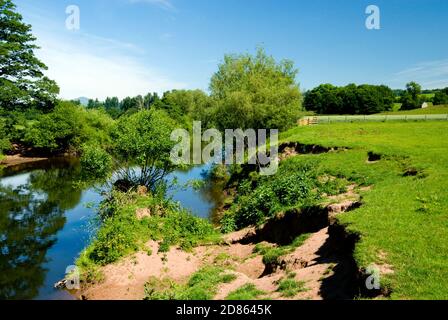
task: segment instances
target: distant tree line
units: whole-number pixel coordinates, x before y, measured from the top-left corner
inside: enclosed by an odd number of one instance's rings
[[[372,85],[360,85],[350,84],[344,87],[339,87],[329,84],[323,84],[304,94],[304,108],[309,111],[314,111],[319,114],[373,114],[391,110],[395,101],[395,94],[389,87],[382,85],[378,86]]]
[[[384,85],[360,85],[350,84],[343,87],[339,87],[329,84],[323,84],[305,93],[304,98],[304,106],[307,111],[313,111],[319,114],[373,114],[391,110],[396,102],[401,105],[401,110],[408,110],[420,108],[424,102],[431,102],[435,105],[439,105],[448,104],[448,87],[444,89],[433,89],[422,90],[421,86],[415,82],[408,82],[405,89],[391,89]]]

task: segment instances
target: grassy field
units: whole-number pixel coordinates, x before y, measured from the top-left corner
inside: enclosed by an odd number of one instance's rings
[[[372,263],[387,265],[393,270],[392,274],[382,275],[382,285],[386,285],[392,289],[391,299],[448,299],[448,194],[448,122],[423,122],[363,123],[341,123],[295,128],[282,134],[281,141],[290,141],[328,146],[343,146],[352,148],[345,152],[303,156],[303,160],[310,157],[320,160],[319,165],[325,170],[334,175],[343,176],[361,185],[373,186],[370,191],[363,192],[363,205],[358,209],[338,216],[342,223],[347,224],[347,230],[361,234],[361,239],[355,250],[355,258],[360,267],[366,267]],[[372,164],[367,161],[369,152],[373,152],[381,155],[381,160]]]
[[[413,115],[434,114],[448,114],[448,105],[438,105],[440,106],[427,107],[429,108],[422,109],[422,108],[411,110],[396,111],[388,112],[381,113],[381,114],[394,115]]]

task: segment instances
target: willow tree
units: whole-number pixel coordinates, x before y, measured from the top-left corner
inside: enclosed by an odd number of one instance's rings
[[[39,48],[35,43],[36,39],[31,32],[31,25],[24,23],[22,17],[16,10],[15,4],[10,0],[0,0],[0,109],[9,110],[21,110],[33,107],[37,108],[43,111],[49,111],[54,107],[59,89],[56,83],[45,76],[43,71],[47,70],[47,66],[36,57],[34,51]]]
[[[234,129],[238,128],[245,129],[251,128],[256,129],[285,129],[295,124],[301,109],[301,94],[296,79],[298,72],[291,60],[276,61],[272,56],[268,56],[261,47],[255,56],[249,54],[235,55],[226,55],[223,62],[219,66],[219,70],[213,75],[210,85],[211,96],[216,105],[214,117],[217,126],[221,129]]]

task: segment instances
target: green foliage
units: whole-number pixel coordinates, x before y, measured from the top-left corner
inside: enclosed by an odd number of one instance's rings
[[[372,114],[391,110],[395,101],[395,96],[393,91],[386,86],[362,85],[358,86],[350,84],[344,87],[337,87],[330,84],[322,84],[305,94],[304,103],[305,110],[314,111],[320,114]]]
[[[230,277],[222,268],[210,266],[208,266],[201,269],[192,275],[186,285],[178,285],[171,281],[166,279],[165,280],[151,279],[145,286],[145,300],[211,300],[216,293],[219,284],[233,281],[234,277]]]
[[[402,95],[400,103],[401,102],[402,103],[401,110],[408,110],[420,108],[423,101],[420,98],[421,90],[421,86],[418,84],[414,82],[409,82],[411,83],[406,84],[406,90],[404,94]]]
[[[444,105],[448,104],[448,87],[436,92],[435,95],[433,99],[433,104],[436,105]]]
[[[113,125],[112,121],[106,114],[96,110],[86,110],[81,106],[77,106],[70,102],[60,102],[52,113],[39,115],[35,121],[27,121],[21,142],[45,152],[61,152],[69,150],[80,151],[82,144],[89,142],[101,146],[106,146],[110,144],[110,132]]]
[[[278,174],[268,179],[264,179],[259,182],[257,187],[248,194],[239,196],[236,200],[233,209],[236,211],[234,216],[236,228],[240,229],[249,225],[255,225],[263,222],[265,218],[271,217],[276,213],[285,208],[305,203],[314,197],[311,191],[315,184],[307,175],[305,172],[295,172],[291,174]]]
[[[59,92],[59,89],[55,82],[44,76],[44,72],[47,68],[34,54],[34,50],[39,48],[34,43],[36,39],[31,33],[31,26],[27,24],[23,23],[21,14],[17,13],[15,4],[10,0],[0,0],[0,109],[9,110],[21,110],[33,107],[45,111],[51,110],[54,106],[56,102],[56,96]]]
[[[287,297],[290,298],[295,296],[300,292],[306,291],[305,284],[304,282],[297,282],[296,280],[288,278],[289,279],[284,279],[280,281],[278,287],[277,291],[281,293],[283,297]]]
[[[110,171],[112,164],[112,157],[104,150],[97,146],[88,144],[82,147],[81,163],[83,174],[89,178],[93,179],[106,177]]]
[[[257,287],[253,284],[246,284],[231,293],[226,297],[226,300],[255,300],[261,295],[265,294],[266,293],[256,288]]]
[[[251,128],[255,129],[262,128],[284,129],[293,126],[298,118],[298,114],[301,109],[301,96],[299,88],[295,81],[297,71],[294,67],[292,62],[287,60],[276,62],[273,57],[266,55],[263,49],[259,49],[254,57],[250,54],[238,55],[225,55],[223,63],[219,65],[219,69],[213,76],[210,83],[211,97],[214,101],[214,122],[219,129],[238,128],[244,129]]]
[[[171,133],[175,126],[174,122],[162,111],[154,110],[144,110],[129,116],[120,117],[113,135],[114,145],[114,153],[122,163],[126,175],[122,178],[126,179],[136,186],[142,185],[152,189],[165,178],[167,174],[176,169],[170,158],[170,152],[175,143],[170,138]],[[132,165],[136,165],[141,168],[141,172],[136,173],[132,170],[128,170]]]
[[[284,246],[270,246],[263,243],[260,243],[255,246],[253,252],[259,254],[263,256],[263,260],[262,260],[265,265],[275,265],[279,263],[279,258],[294,251],[294,250],[302,245],[309,238],[310,234],[302,234],[294,239],[294,240],[291,244]]]
[[[1,156],[2,152],[9,150],[11,147],[11,145],[6,133],[5,126],[5,120],[1,118],[0,119],[0,154]]]
[[[175,90],[171,91],[165,92],[161,102],[157,107],[166,111],[170,116],[186,126],[191,126],[188,120],[191,119],[204,121],[203,125],[206,126],[209,121],[206,116],[209,108],[211,107],[211,101],[207,94],[200,90]]]
[[[139,196],[134,193],[125,194],[118,192],[113,192],[111,196],[102,203],[99,215],[102,219],[100,227],[94,240],[84,252],[85,259],[89,260],[96,265],[103,265],[114,262],[127,255],[143,248],[144,244],[149,240],[161,241],[160,252],[167,252],[172,245],[177,245],[186,250],[201,243],[218,241],[219,235],[208,221],[194,216],[190,213],[181,209],[171,201],[164,199],[163,195],[145,196]],[[137,219],[135,211],[140,208],[148,208],[152,215],[142,220]]]

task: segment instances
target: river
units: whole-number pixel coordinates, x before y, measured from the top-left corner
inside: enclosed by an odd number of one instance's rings
[[[67,291],[54,289],[53,284],[64,277],[66,268],[74,263],[80,252],[89,244],[95,229],[93,221],[97,206],[102,199],[100,189],[93,187],[80,187],[75,183],[80,179],[81,167],[75,159],[55,159],[4,169],[0,178],[0,299],[35,299],[44,300],[74,299]],[[205,219],[210,219],[217,202],[212,192],[203,188],[199,190],[189,187],[169,189],[169,196],[196,215]],[[207,165],[184,171],[173,172],[169,178],[176,177],[180,186],[191,180],[203,179],[203,172],[209,169]]]

